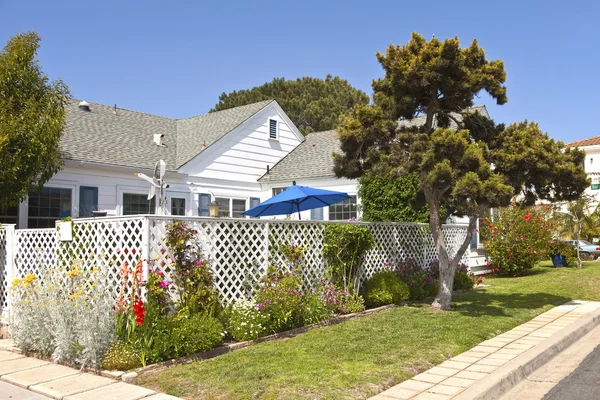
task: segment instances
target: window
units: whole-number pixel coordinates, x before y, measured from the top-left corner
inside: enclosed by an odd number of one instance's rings
[[[155,204],[156,196],[149,200],[147,199],[147,195],[143,194],[137,194],[123,193],[123,215],[150,214],[155,214]]]
[[[47,228],[56,226],[54,221],[71,216],[72,194],[72,189],[56,188],[43,188],[40,192],[33,194],[29,197],[28,214],[28,228]]]
[[[198,205],[198,215],[201,216],[210,216],[210,208],[211,198],[210,194],[206,194],[203,193],[199,194]]]
[[[310,218],[312,220],[323,220],[323,208],[317,208],[315,209],[311,209],[311,213]]]
[[[273,188],[272,191],[272,195],[273,197],[282,192],[287,188],[285,187],[282,187],[278,188]]]
[[[98,211],[98,188],[96,187],[80,186],[79,205],[79,217],[91,217],[93,211]]]
[[[357,217],[357,209],[356,205],[357,203],[357,199],[356,194],[349,199],[329,206],[329,220],[349,220]]]
[[[219,204],[219,209],[218,216],[221,217],[230,217],[230,199],[228,198],[215,197],[215,202]]]
[[[249,200],[249,209],[255,207],[260,204],[260,199],[258,198],[251,197]]]
[[[240,199],[232,199],[232,217],[235,218],[241,218],[245,217],[241,214],[246,210],[246,200]]]
[[[278,138],[278,121],[274,119],[269,119],[269,139],[273,139],[277,140]]]
[[[186,211],[186,205],[185,198],[171,198],[171,215],[173,215],[184,216]]]
[[[18,223],[18,205],[10,207],[9,207],[5,209],[0,209],[0,224],[13,224],[17,225]]]

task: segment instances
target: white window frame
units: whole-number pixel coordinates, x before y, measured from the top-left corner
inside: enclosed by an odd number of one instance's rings
[[[71,189],[71,207],[70,214],[72,219],[78,217],[79,211],[79,184],[75,183],[70,183],[67,182],[63,183],[56,183],[46,184],[42,187],[46,188]],[[18,224],[19,228],[28,227],[28,221],[29,217],[28,213],[29,203],[29,198],[19,204],[19,217]]]
[[[148,191],[143,188],[132,186],[125,186],[117,185],[117,209],[116,211],[118,216],[123,216],[123,196],[125,193],[130,194],[148,195]],[[154,215],[158,215],[159,202],[156,198],[155,205]]]
[[[279,141],[279,126],[280,122],[278,119],[274,118],[269,118],[268,121],[268,136],[269,140]],[[276,125],[276,136],[275,138],[271,137],[271,121],[275,121]]]
[[[212,201],[216,201],[217,198],[224,199],[228,199],[229,201],[229,215],[226,217],[221,217],[224,218],[233,218],[240,219],[240,218],[235,217],[231,216],[233,215],[233,200],[241,200],[245,202],[245,209],[247,210],[249,209],[249,205],[250,197],[246,197],[246,198],[238,196],[225,195],[221,195],[215,194],[212,197]],[[241,217],[244,218],[248,218],[250,217],[244,216]]]
[[[171,214],[171,200],[174,196],[174,198],[181,198],[185,199],[186,205],[185,212],[184,216],[193,216],[192,210],[192,206],[194,202],[191,192],[180,191],[174,190],[176,191],[166,190],[166,196],[167,206],[165,209],[170,216]]]

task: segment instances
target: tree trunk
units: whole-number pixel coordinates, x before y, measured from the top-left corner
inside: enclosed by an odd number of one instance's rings
[[[577,247],[576,245],[577,253],[577,258],[578,268],[581,269],[582,267],[582,263],[580,255],[580,245],[582,226],[581,221],[580,219],[577,223]]]
[[[461,245],[454,257],[454,259],[450,262],[444,239],[444,234],[442,228],[442,221],[440,221],[440,214],[439,203],[430,191],[424,190],[426,199],[430,210],[430,227],[438,255],[439,265],[439,288],[438,293],[431,306],[436,309],[445,310],[449,310],[451,304],[454,276],[458,265],[470,243],[475,225],[476,217],[471,217],[467,229],[467,234],[465,240]]]

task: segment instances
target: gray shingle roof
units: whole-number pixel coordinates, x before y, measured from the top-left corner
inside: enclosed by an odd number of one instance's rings
[[[66,159],[139,168],[153,168],[158,159],[164,159],[169,170],[175,170],[199,154],[204,143],[209,146],[262,109],[272,101],[266,101],[185,119],[173,119],[119,108],[115,115],[113,107],[90,102],[90,112],[78,108],[79,100],[73,100],[67,106],[66,129],[60,143],[60,147]],[[159,147],[153,143],[153,134],[164,134],[163,143],[168,147]]]
[[[336,130],[311,133],[307,135],[305,140],[271,169],[269,173],[259,178],[259,182],[264,183],[279,181],[289,181],[302,179],[334,177],[333,168],[334,165],[332,153],[340,151],[340,144]]]

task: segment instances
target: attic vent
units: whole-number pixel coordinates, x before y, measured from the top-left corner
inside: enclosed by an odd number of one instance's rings
[[[269,138],[272,139],[278,139],[278,121],[273,119],[269,119]]]
[[[90,106],[90,104],[86,101],[80,101],[78,105],[79,109],[85,111],[91,111]]]

